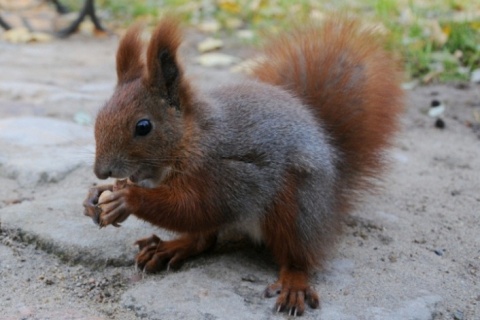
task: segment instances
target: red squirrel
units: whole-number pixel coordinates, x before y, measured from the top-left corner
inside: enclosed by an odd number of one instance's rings
[[[164,18],[152,33],[144,60],[139,27],[130,28],[119,44],[116,60],[118,82],[112,97],[99,112],[95,125],[96,150],[94,172],[99,179],[128,177],[131,183],[119,189],[111,185],[92,187],[84,203],[87,213],[102,226],[116,225],[132,214],[156,226],[177,232],[180,237],[166,242],[154,235],[137,241],[139,250],[135,263],[147,272],[154,272],[166,267],[177,267],[181,262],[210,248],[216,243],[218,233],[228,227],[235,227],[261,242],[269,249],[280,268],[278,280],[265,289],[265,297],[278,296],[275,306],[276,311],[297,315],[304,313],[306,304],[313,308],[319,307],[319,296],[309,284],[311,273],[322,265],[345,217],[363,192],[370,190],[385,166],[385,151],[398,127],[398,120],[403,108],[403,92],[401,88],[401,73],[395,60],[384,49],[375,32],[352,19],[331,18],[320,26],[304,26],[273,39],[263,52],[264,58],[252,69],[252,78],[201,93],[186,79],[177,53],[182,37],[178,22],[172,18]],[[102,212],[90,210],[97,206],[100,193],[106,189],[114,191],[102,204]]]

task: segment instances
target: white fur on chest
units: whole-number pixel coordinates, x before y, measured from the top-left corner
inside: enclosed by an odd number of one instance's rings
[[[248,219],[250,220],[245,220],[237,223],[233,226],[234,230],[250,237],[252,241],[259,244],[263,242],[263,234],[260,221],[257,219]]]

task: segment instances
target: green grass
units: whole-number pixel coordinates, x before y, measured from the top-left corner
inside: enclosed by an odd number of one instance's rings
[[[471,71],[480,67],[480,0],[345,0],[329,1],[307,0],[294,1],[290,0],[212,0],[208,1],[168,0],[96,0],[97,7],[107,14],[111,23],[116,26],[125,26],[138,19],[153,23],[167,10],[174,10],[181,18],[195,26],[205,20],[216,20],[221,26],[221,30],[231,34],[239,29],[250,29],[256,34],[281,32],[289,27],[292,21],[306,21],[312,17],[324,17],[335,11],[354,13],[369,23],[381,25],[387,32],[387,47],[401,57],[404,62],[407,78],[441,82],[467,80]],[[80,1],[74,0],[64,0],[65,3],[77,9]]]

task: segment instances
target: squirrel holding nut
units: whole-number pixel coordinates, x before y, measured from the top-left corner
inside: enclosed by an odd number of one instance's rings
[[[98,186],[91,189],[84,203],[86,213],[102,226],[118,225],[131,214],[156,226],[177,232],[178,239],[164,241],[155,235],[136,241],[140,249],[135,262],[147,272],[154,272],[166,267],[176,268],[186,259],[199,254],[215,245],[218,233],[233,226],[266,246],[280,266],[278,281],[266,287],[265,297],[277,296],[275,310],[295,315],[304,313],[306,304],[313,308],[319,307],[319,296],[309,283],[310,273],[320,267],[340,230],[343,219],[364,192],[371,190],[385,165],[385,152],[398,128],[398,120],[403,108],[403,93],[400,85],[401,74],[395,61],[384,49],[373,30],[363,27],[356,19],[330,18],[320,26],[311,25],[298,28],[271,41],[252,70],[250,79],[219,87],[210,92],[199,93],[185,76],[177,54],[182,37],[178,22],[171,18],[164,18],[153,31],[144,60],[139,26],[130,28],[119,44],[116,60],[118,82],[112,97],[99,112],[95,125],[96,150],[94,172],[98,178],[129,178],[128,184]],[[100,195],[105,189],[113,192],[99,202]]]

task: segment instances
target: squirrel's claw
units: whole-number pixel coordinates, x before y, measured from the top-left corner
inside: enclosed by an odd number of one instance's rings
[[[284,312],[290,316],[301,316],[305,310],[305,303],[309,306],[314,309],[319,307],[319,299],[318,295],[308,284],[302,285],[298,285],[293,289],[288,280],[286,282],[278,281],[270,285],[265,289],[264,294],[265,297],[273,297],[274,295],[278,295],[275,305],[275,310],[277,313]]]

